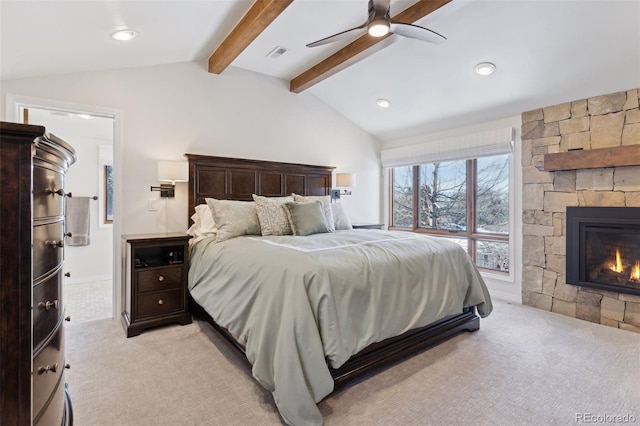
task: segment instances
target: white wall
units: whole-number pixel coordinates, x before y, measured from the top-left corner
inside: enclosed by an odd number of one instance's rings
[[[176,198],[158,203],[158,212],[148,212],[148,200],[158,198],[158,193],[150,193],[149,186],[158,184],[156,166],[158,160],[181,160],[184,153],[202,154],[336,166],[336,171],[356,172],[357,184],[352,196],[341,200],[352,220],[378,222],[381,218],[380,187],[379,142],[309,93],[295,94],[288,92],[287,82],[230,67],[221,75],[209,74],[202,63],[185,63],[120,70],[2,81],[1,96],[18,95],[121,110],[121,137],[123,162],[119,166],[117,154],[115,168],[121,167],[122,201],[122,233],[163,232],[168,218],[168,231],[182,231],[187,229],[187,185],[177,183]],[[0,116],[6,119],[12,116],[13,111],[7,111],[6,102],[2,102]]]
[[[522,179],[521,148],[521,116],[515,116],[500,120],[434,133],[418,135],[407,138],[382,142],[382,149],[418,144],[432,141],[436,143],[441,140],[454,137],[501,128],[511,127],[515,129],[515,139],[512,166],[510,171],[513,177],[513,190],[510,194],[510,202],[513,207],[510,222],[510,276],[506,277],[498,274],[482,273],[491,294],[496,297],[517,303],[521,303],[522,246],[522,201],[521,197]],[[388,207],[383,214],[388,217]],[[389,195],[385,193],[385,198]],[[385,207],[389,204],[385,202]]]
[[[157,160],[181,160],[186,153],[335,166],[337,170],[357,173],[357,186],[350,197],[344,197],[342,202],[351,219],[360,222],[379,222],[381,218],[381,172],[378,141],[308,92],[297,94],[289,92],[287,82],[230,67],[221,76],[207,73],[205,63],[189,62],[169,65],[10,80],[3,80],[1,86],[0,119],[16,121],[16,114],[10,102],[17,97],[31,97],[62,105],[116,116],[114,156],[114,259],[121,259],[119,239],[121,234],[173,231],[186,231],[188,223],[186,183],[177,183],[175,198],[157,202],[158,211],[148,211],[149,200],[158,198],[158,192],[150,192],[150,185],[157,185]],[[114,263],[114,316],[120,314],[120,294],[121,262]]]

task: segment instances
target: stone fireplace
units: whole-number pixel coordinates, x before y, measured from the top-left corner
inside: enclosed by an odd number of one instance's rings
[[[612,254],[616,263],[614,244],[618,236],[612,228],[597,229],[592,227],[589,237],[593,244],[588,254],[591,265],[592,282],[583,270],[582,280],[567,276],[567,260],[576,254],[574,247],[567,251],[567,207],[616,207],[621,208],[640,207],[640,124],[639,89],[625,91],[529,111],[522,114],[523,216],[523,257],[522,296],[523,304],[585,320],[640,333],[640,292],[622,290],[608,285],[625,275],[634,262],[623,258],[634,256],[627,247],[630,242],[624,238],[620,241],[621,271],[607,270]],[[596,248],[605,251],[597,253]]]

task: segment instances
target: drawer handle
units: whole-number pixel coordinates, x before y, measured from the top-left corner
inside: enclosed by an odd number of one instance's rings
[[[56,194],[65,197],[65,196],[70,198],[72,197],[72,193],[70,192],[65,194],[63,189],[48,189],[45,191],[49,194]]]
[[[63,275],[66,277],[71,277],[71,273],[69,272],[67,272]]]
[[[66,363],[68,364],[65,364],[64,368],[66,369],[70,369],[71,368],[70,364]]]
[[[163,282],[165,280],[164,276],[160,275],[158,278],[158,281]]]
[[[65,319],[65,321],[70,322],[71,320],[71,316],[66,316]]]
[[[58,364],[56,363],[52,365],[46,365],[44,368],[43,366],[39,367],[38,372],[39,375],[46,374],[47,374],[50,372],[57,372],[58,366]]]
[[[159,299],[158,302],[159,305],[163,305],[163,303],[164,303],[162,299]]]
[[[40,302],[38,303],[38,307],[47,311],[51,310],[53,308],[58,309],[58,300],[54,300],[53,302],[48,301],[44,302]]]
[[[50,246],[53,248],[60,248],[64,247],[64,243],[62,240],[56,241],[58,240],[46,240],[45,243],[45,245]]]
[[[65,236],[71,238],[73,236],[71,232],[68,232],[64,234]]]

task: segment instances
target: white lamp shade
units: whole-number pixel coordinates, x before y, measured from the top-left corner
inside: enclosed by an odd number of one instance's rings
[[[158,161],[158,180],[160,181],[183,182],[187,182],[189,177],[188,162],[184,161]]]
[[[355,187],[356,185],[356,177],[355,173],[336,173],[336,186],[339,187]]]

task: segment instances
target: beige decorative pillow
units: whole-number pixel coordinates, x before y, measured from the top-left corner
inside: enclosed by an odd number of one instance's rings
[[[266,197],[253,194],[253,198],[255,202],[256,208],[261,230],[262,236],[275,235],[292,235],[292,230],[288,218],[285,211],[282,206],[284,203],[293,201],[293,196],[279,197]]]
[[[299,202],[308,202],[319,201],[322,206],[328,226],[329,232],[335,231],[335,224],[331,208],[331,199],[329,195],[323,196],[303,196],[296,194],[292,194],[294,201]]]
[[[207,204],[210,208],[217,227],[216,241],[219,242],[244,235],[261,235],[260,225],[254,202],[229,200],[219,200],[211,198],[205,198]]]

